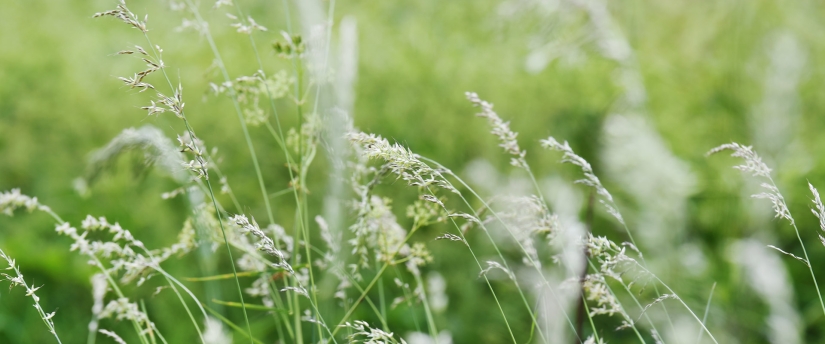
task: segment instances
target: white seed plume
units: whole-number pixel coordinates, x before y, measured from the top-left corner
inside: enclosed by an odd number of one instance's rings
[[[825,206],[823,204],[817,189],[809,182],[809,188],[814,197],[812,201],[814,204],[814,208],[811,209],[812,213],[816,216],[819,221],[820,229],[825,232]],[[825,245],[825,237],[820,233],[819,237],[823,245]]]
[[[495,261],[486,261],[487,267],[480,271],[479,276],[480,277],[487,275],[490,271],[495,269],[503,271],[511,280],[515,280],[515,276],[510,270],[505,267],[500,263]]]
[[[443,189],[455,193],[459,192],[449,183],[445,180],[440,172],[432,168],[420,160],[418,155],[398,144],[390,144],[386,139],[374,134],[368,134],[361,132],[354,132],[347,135],[348,139],[361,147],[363,155],[371,159],[381,159],[387,163],[387,168],[402,179],[408,182],[409,185],[422,187],[433,186],[437,186]]]
[[[129,10],[126,6],[125,0],[120,0],[119,3],[114,10],[96,13],[93,17],[112,16],[137,29],[144,33],[146,33],[148,30],[146,26],[146,21],[149,19],[147,14],[142,21],[140,18]]]
[[[116,343],[121,344],[127,344],[127,342],[114,332],[103,329],[99,329],[101,330],[97,331],[113,339]]]
[[[291,266],[286,262],[286,258],[283,252],[276,248],[274,241],[265,234],[254,220],[250,221],[245,215],[236,215],[229,218],[229,220],[235,223],[240,229],[242,234],[250,234],[256,238],[257,238],[256,248],[261,251],[278,258],[278,262],[272,266],[285,269],[288,273],[292,274],[294,272]]]
[[[360,342],[372,344],[395,344],[400,343],[407,344],[403,339],[397,340],[393,337],[393,333],[387,333],[380,329],[373,328],[366,322],[359,320],[357,320],[352,323],[348,322],[340,326],[350,328],[355,332],[347,338],[352,342]]]
[[[614,204],[612,196],[606,188],[604,188],[599,179],[594,173],[590,164],[583,158],[575,153],[566,140],[563,144],[559,142],[552,136],[540,141],[543,148],[559,151],[564,153],[561,162],[564,163],[569,163],[580,167],[585,177],[586,178],[575,181],[576,183],[580,183],[594,188],[599,196],[601,196],[600,202],[606,207],[607,211],[621,223],[625,223],[623,217]]]
[[[519,147],[517,140],[517,133],[512,131],[509,126],[509,122],[503,121],[493,109],[493,104],[480,99],[476,93],[472,92],[466,92],[464,96],[475,106],[481,108],[481,112],[476,115],[480,117],[486,118],[492,128],[491,133],[499,138],[499,146],[503,148],[507,153],[514,156],[511,160],[511,164],[517,167],[526,168],[527,164],[525,158],[526,152]]]

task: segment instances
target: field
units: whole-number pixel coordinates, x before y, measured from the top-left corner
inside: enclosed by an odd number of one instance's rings
[[[475,1],[169,0],[6,0],[0,3],[0,257],[0,285],[11,288],[0,295],[0,343],[603,343],[816,343],[825,341],[825,304],[820,283],[825,274],[825,209],[816,190],[825,187],[825,96],[825,5],[810,1],[479,0]]]

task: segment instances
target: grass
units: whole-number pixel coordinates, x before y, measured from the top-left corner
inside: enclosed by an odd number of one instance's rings
[[[88,157],[86,174],[72,183],[79,193],[92,195],[77,209],[65,206],[70,196],[34,198],[50,189],[10,189],[0,194],[0,212],[10,216],[25,211],[43,213],[3,221],[16,228],[55,228],[43,233],[63,257],[71,253],[90,265],[76,270],[68,260],[54,263],[58,279],[26,280],[29,263],[37,269],[46,255],[20,249],[11,241],[0,241],[10,272],[1,276],[25,293],[2,298],[3,309],[31,299],[46,329],[26,326],[16,335],[0,310],[0,338],[14,342],[47,334],[57,341],[168,343],[361,342],[720,343],[735,341],[788,343],[817,340],[825,307],[814,271],[822,251],[808,226],[816,220],[825,232],[825,209],[811,179],[814,219],[794,218],[789,209],[803,206],[779,191],[801,180],[772,172],[767,163],[794,167],[776,153],[762,159],[751,146],[730,143],[710,151],[732,150],[745,164],[735,167],[766,181],[757,197],[769,200],[776,216],[790,223],[796,240],[777,223],[758,218],[771,212],[731,196],[739,179],[713,167],[719,159],[691,158],[693,152],[727,140],[716,136],[685,145],[667,145],[685,134],[671,127],[719,126],[715,119],[699,125],[680,118],[662,130],[662,97],[679,104],[709,103],[736,108],[722,94],[703,100],[692,94],[664,97],[651,71],[661,67],[656,58],[688,59],[638,43],[660,40],[634,28],[634,17],[654,8],[638,2],[619,9],[605,2],[566,1],[554,9],[523,2],[496,4],[503,35],[531,35],[530,50],[511,49],[538,76],[578,74],[536,84],[572,87],[582,100],[563,99],[566,90],[537,92],[536,97],[494,91],[511,84],[490,85],[451,65],[454,59],[493,66],[484,58],[472,57],[475,45],[439,22],[412,28],[396,5],[309,1],[260,4],[237,0],[203,4],[187,1],[159,8],[134,1],[94,15],[96,30],[123,29],[108,60],[95,68],[116,71],[121,84],[107,99],[130,124]],[[374,22],[341,18],[350,12],[388,11],[387,36],[405,41],[423,55],[439,48],[444,61],[394,71],[398,92],[377,86],[375,71],[418,60],[386,50]],[[453,78],[446,83],[493,93],[503,112],[471,91],[448,117],[418,96],[413,82],[429,67]],[[763,110],[778,103],[793,112],[797,88],[770,88],[772,82],[801,83],[785,53],[804,54],[779,41],[771,55]],[[472,8],[450,4],[416,9],[475,21],[479,10],[491,11],[492,2]],[[733,229],[710,233],[705,224],[728,208],[727,224],[781,228],[758,235]],[[544,112],[605,113],[604,124],[592,124],[585,113],[570,124],[546,125]],[[68,303],[61,298],[65,277],[88,297]],[[374,116],[373,107],[383,115],[424,112],[410,124]],[[737,258],[753,241],[770,248],[751,261]],[[121,193],[125,184],[152,197],[121,196],[113,203],[103,196]],[[479,75],[523,76],[524,70],[500,66]],[[609,138],[608,158],[592,159],[602,142],[597,135]],[[703,201],[715,192],[725,193],[726,209]],[[111,183],[126,170],[134,170],[135,184]],[[485,157],[494,163],[470,163],[462,154]],[[816,293],[819,303],[816,312],[802,302]],[[653,17],[643,25],[680,27]],[[761,2],[751,8],[761,17],[771,10]],[[355,84],[358,67],[370,83]],[[427,138],[443,126],[451,129],[449,134]],[[756,142],[765,146],[763,131],[753,130]],[[752,312],[733,313],[744,305],[756,305]],[[83,75],[104,84],[107,75]],[[472,119],[471,105],[486,122]],[[169,19],[183,23],[175,34]],[[109,215],[115,202],[124,208]],[[788,130],[770,138],[793,136]],[[767,115],[753,123],[771,123]],[[553,138],[570,135],[570,142]]]

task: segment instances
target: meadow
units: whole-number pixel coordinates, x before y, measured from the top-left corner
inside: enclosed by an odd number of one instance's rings
[[[825,6],[814,1],[726,1],[482,0],[476,1],[172,0],[6,0],[0,4],[0,260],[2,293],[0,297],[0,343],[816,343],[825,341],[825,307],[819,282],[825,274],[825,208],[818,192],[825,186],[824,58]]]

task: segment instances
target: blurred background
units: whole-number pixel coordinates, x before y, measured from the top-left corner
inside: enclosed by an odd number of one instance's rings
[[[825,341],[824,320],[807,266],[766,247],[769,243],[800,256],[801,248],[791,225],[774,217],[769,202],[749,197],[759,191],[756,179],[730,168],[740,161],[704,153],[716,146],[733,141],[754,146],[767,163],[796,220],[815,269],[825,257],[807,183],[825,188],[825,123],[821,114],[825,106],[825,5],[815,1],[622,1],[572,0],[380,1],[336,0],[332,36],[344,17],[355,21],[357,29],[357,68],[352,116],[357,127],[395,141],[454,170],[490,195],[523,187],[524,176],[513,168],[463,93],[471,90],[490,102],[515,132],[541,185],[551,192],[566,189],[582,222],[587,218],[589,189],[569,183],[580,177],[576,168],[559,164],[560,154],[541,149],[537,140],[550,136],[566,141],[587,160],[614,195],[654,272],[672,287],[698,313],[702,313],[715,283],[706,323],[720,343],[811,343]],[[110,18],[92,19],[94,13],[114,8],[115,1],[4,0],[0,5],[0,190],[18,188],[48,205],[69,222],[78,223],[88,214],[115,220],[153,248],[172,243],[187,214],[182,200],[163,200],[159,195],[178,187],[167,175],[141,166],[139,154],[123,158],[85,190],[75,180],[85,174],[89,153],[103,146],[124,129],[152,124],[173,137],[183,129],[171,114],[148,118],[142,109],[153,95],[124,87],[115,77],[130,75],[143,63],[114,53],[144,42],[139,32]],[[163,48],[167,70],[183,84],[189,120],[209,146],[219,148],[220,168],[228,177],[246,212],[264,218],[263,202],[231,101],[209,94],[209,83],[220,81],[207,40],[192,30],[178,30],[184,17],[165,1],[133,0],[128,4],[135,13],[148,13],[152,40]],[[68,239],[55,236],[52,220],[43,215],[19,212],[13,217],[0,217],[0,247],[17,260],[29,282],[37,286],[45,309],[57,309],[56,329],[67,342],[84,341],[91,312],[90,268],[82,257],[68,250]],[[498,343],[510,340],[491,302],[489,293],[466,253],[441,242],[428,242],[436,260],[423,271],[439,271],[445,280],[448,305],[435,319],[456,343]],[[0,343],[46,343],[52,340],[21,289],[0,293]],[[270,45],[299,13],[286,13],[280,1],[235,0],[268,31],[255,34],[263,63],[270,72],[291,68],[289,62],[277,57]],[[232,21],[208,2],[201,5],[232,77],[254,74],[258,67],[248,41],[228,26]],[[194,333],[174,331],[184,314],[173,296],[138,287],[131,295],[146,298],[150,315],[171,342],[190,342]],[[281,152],[264,128],[250,128],[271,193],[288,187]],[[678,326],[667,334],[668,342],[695,342],[699,330],[676,302],[667,301]],[[390,313],[390,326],[404,337],[424,315],[401,308]],[[592,232],[624,241],[623,229],[597,208]],[[518,312],[518,299],[505,298],[519,341],[529,341],[530,319]],[[620,322],[607,317],[598,321],[610,343],[636,342],[629,331],[612,331]],[[397,184],[380,191],[394,199],[399,217],[416,194]],[[191,276],[192,256],[166,263],[175,276]],[[320,171],[311,175],[315,203],[320,204],[327,175]],[[286,99],[278,102],[285,125],[296,123]],[[285,227],[292,223],[291,205],[277,212]],[[265,315],[252,317],[256,331],[267,332]],[[435,226],[418,234],[430,239],[448,229]],[[512,290],[503,282],[495,287],[505,295]],[[129,328],[111,320],[106,327]],[[272,197],[274,206],[289,199]],[[226,262],[217,269],[229,272]]]

